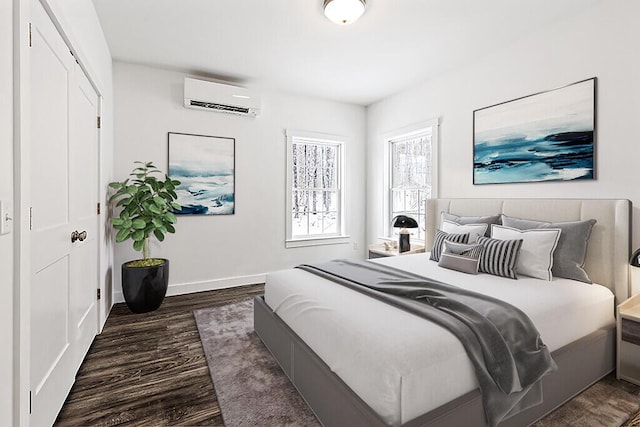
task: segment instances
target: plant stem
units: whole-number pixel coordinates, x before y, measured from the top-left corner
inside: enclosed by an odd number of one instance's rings
[[[144,240],[143,251],[143,259],[145,259],[145,261],[148,257],[148,240],[149,240],[148,238]]]

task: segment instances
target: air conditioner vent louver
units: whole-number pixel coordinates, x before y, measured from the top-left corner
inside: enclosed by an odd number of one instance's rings
[[[232,106],[213,103],[198,101],[191,100],[190,105],[219,111],[222,110],[228,112],[232,112],[245,114],[249,114],[249,108],[238,107]]]
[[[257,116],[260,112],[260,97],[256,94],[244,88],[189,78],[185,78],[184,87],[184,107],[189,108],[228,113],[249,116]]]

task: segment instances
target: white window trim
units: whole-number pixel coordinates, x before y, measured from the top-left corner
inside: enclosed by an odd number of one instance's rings
[[[350,236],[346,234],[345,207],[345,182],[344,175],[346,159],[346,146],[347,138],[343,136],[314,132],[288,129],[285,132],[287,142],[286,165],[286,188],[285,192],[286,196],[286,231],[285,248],[295,248],[309,246],[329,245],[336,244],[346,244],[350,242]],[[309,139],[334,144],[339,144],[340,148],[340,160],[338,168],[338,180],[340,189],[338,198],[339,208],[339,235],[323,236],[323,235],[303,237],[292,237],[292,216],[291,214],[293,205],[292,196],[293,175],[291,167],[293,160],[293,138]]]
[[[439,193],[439,169],[438,165],[439,161],[439,118],[434,118],[426,121],[417,123],[384,133],[382,138],[384,158],[384,166],[385,170],[383,184],[383,223],[381,227],[381,235],[379,239],[384,241],[395,240],[391,237],[390,198],[389,190],[391,181],[390,152],[389,147],[392,140],[408,137],[414,134],[418,134],[430,127],[432,128],[431,142],[432,150],[432,175],[431,179],[432,185],[431,198],[437,198]],[[415,239],[415,241],[422,244],[425,240]]]

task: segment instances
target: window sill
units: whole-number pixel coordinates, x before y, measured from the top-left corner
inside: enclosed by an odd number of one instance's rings
[[[330,237],[320,237],[310,238],[290,239],[285,241],[285,248],[292,248],[312,246],[328,245],[341,244],[348,244],[350,240],[350,236],[334,236]]]

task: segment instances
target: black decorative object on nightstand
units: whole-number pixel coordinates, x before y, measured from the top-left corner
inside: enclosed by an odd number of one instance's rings
[[[630,259],[630,265],[634,267],[640,267],[640,249],[637,249],[633,254]]]
[[[392,226],[395,228],[401,228],[399,235],[399,253],[406,252],[410,250],[410,236],[409,232],[406,228],[418,228],[418,224],[416,220],[410,217],[403,215],[397,215],[392,221]]]

